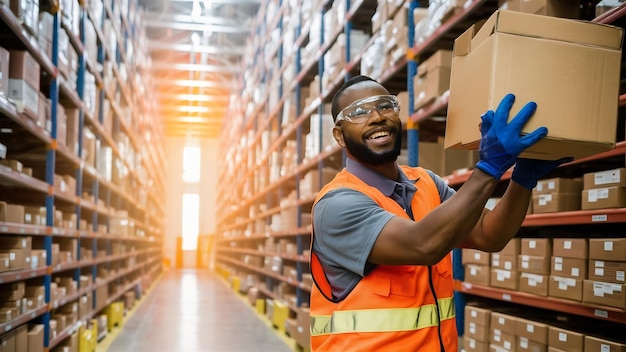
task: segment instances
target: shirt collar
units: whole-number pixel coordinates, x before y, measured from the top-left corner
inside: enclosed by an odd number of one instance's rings
[[[403,183],[415,187],[414,184],[417,180],[409,180],[399,167],[398,169],[399,175],[399,182],[389,179],[370,169],[356,160],[347,157],[346,162],[346,167],[347,171],[354,175],[370,186],[377,188],[383,194],[388,197],[392,195],[398,183]]]

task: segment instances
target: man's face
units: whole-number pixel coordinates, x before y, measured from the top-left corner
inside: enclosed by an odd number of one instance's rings
[[[351,122],[345,120],[338,123],[347,152],[354,158],[362,163],[376,165],[395,162],[401,151],[402,139],[402,129],[401,122],[397,113],[382,114],[376,109],[372,109],[370,117]],[[359,100],[379,95],[389,95],[388,91],[377,83],[368,81],[359,83],[345,90],[339,101],[342,109]]]

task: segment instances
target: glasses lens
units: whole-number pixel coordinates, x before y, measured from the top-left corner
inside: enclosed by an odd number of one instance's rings
[[[344,108],[338,116],[338,121],[344,119],[354,123],[362,122],[368,119],[372,116],[372,113],[375,109],[381,116],[390,117],[398,113],[399,109],[396,97],[391,95],[386,95],[384,96],[375,96],[359,100]]]

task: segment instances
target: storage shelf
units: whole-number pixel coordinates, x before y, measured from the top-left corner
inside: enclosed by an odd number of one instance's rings
[[[277,256],[283,259],[293,261],[305,263],[309,263],[310,259],[308,256],[287,254],[270,252],[260,251],[254,249],[250,249],[233,247],[226,247],[224,246],[219,249],[225,253],[243,254],[259,256],[265,257],[270,256]]]
[[[48,312],[48,306],[44,306],[39,308],[31,310],[22,315],[19,316],[5,323],[0,323],[0,333],[5,333],[10,331],[17,327],[30,321]]]
[[[617,208],[613,209],[586,210],[539,214],[534,214],[526,216],[522,226],[528,227],[533,226],[546,226],[569,225],[588,224],[611,223],[626,223],[626,208]]]
[[[606,24],[610,24],[616,21],[626,15],[626,3],[623,3],[618,6],[614,8],[595,18],[592,22],[596,22]]]
[[[265,269],[263,268],[258,268],[244,263],[240,261],[231,259],[231,258],[220,256],[220,260],[242,268],[246,268],[247,269],[282,282],[284,282],[301,289],[309,292],[311,291],[311,287],[304,284],[295,280],[290,277],[286,277]]]
[[[7,271],[0,274],[0,284],[15,282],[43,276],[49,273],[49,268],[46,266],[35,269],[23,269]]]
[[[540,308],[577,315],[606,320],[623,324],[626,324],[626,311],[621,309],[605,306],[595,305],[555,298],[536,295],[528,293],[501,289],[463,282],[458,284],[460,292],[493,299],[520,304],[533,307]]]

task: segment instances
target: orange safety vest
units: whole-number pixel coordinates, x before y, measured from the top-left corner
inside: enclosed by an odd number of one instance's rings
[[[440,351],[440,333],[445,352],[456,352],[458,348],[458,335],[456,327],[453,294],[452,262],[450,253],[434,266],[404,266],[378,265],[358,283],[346,298],[339,302],[334,302],[325,297],[332,297],[330,286],[317,256],[311,250],[311,271],[314,280],[310,300],[311,336],[311,349],[316,352],[323,351],[423,351],[427,352]],[[428,173],[422,168],[400,167],[409,179],[419,179],[415,184],[418,189],[411,202],[414,219],[418,221],[440,204],[440,198],[436,185]],[[384,209],[404,218],[410,219],[399,204],[344,169],[320,191],[315,203],[331,190],[344,187],[360,191],[374,200]],[[432,282],[437,298],[437,303],[430,287],[429,268],[432,275]]]

